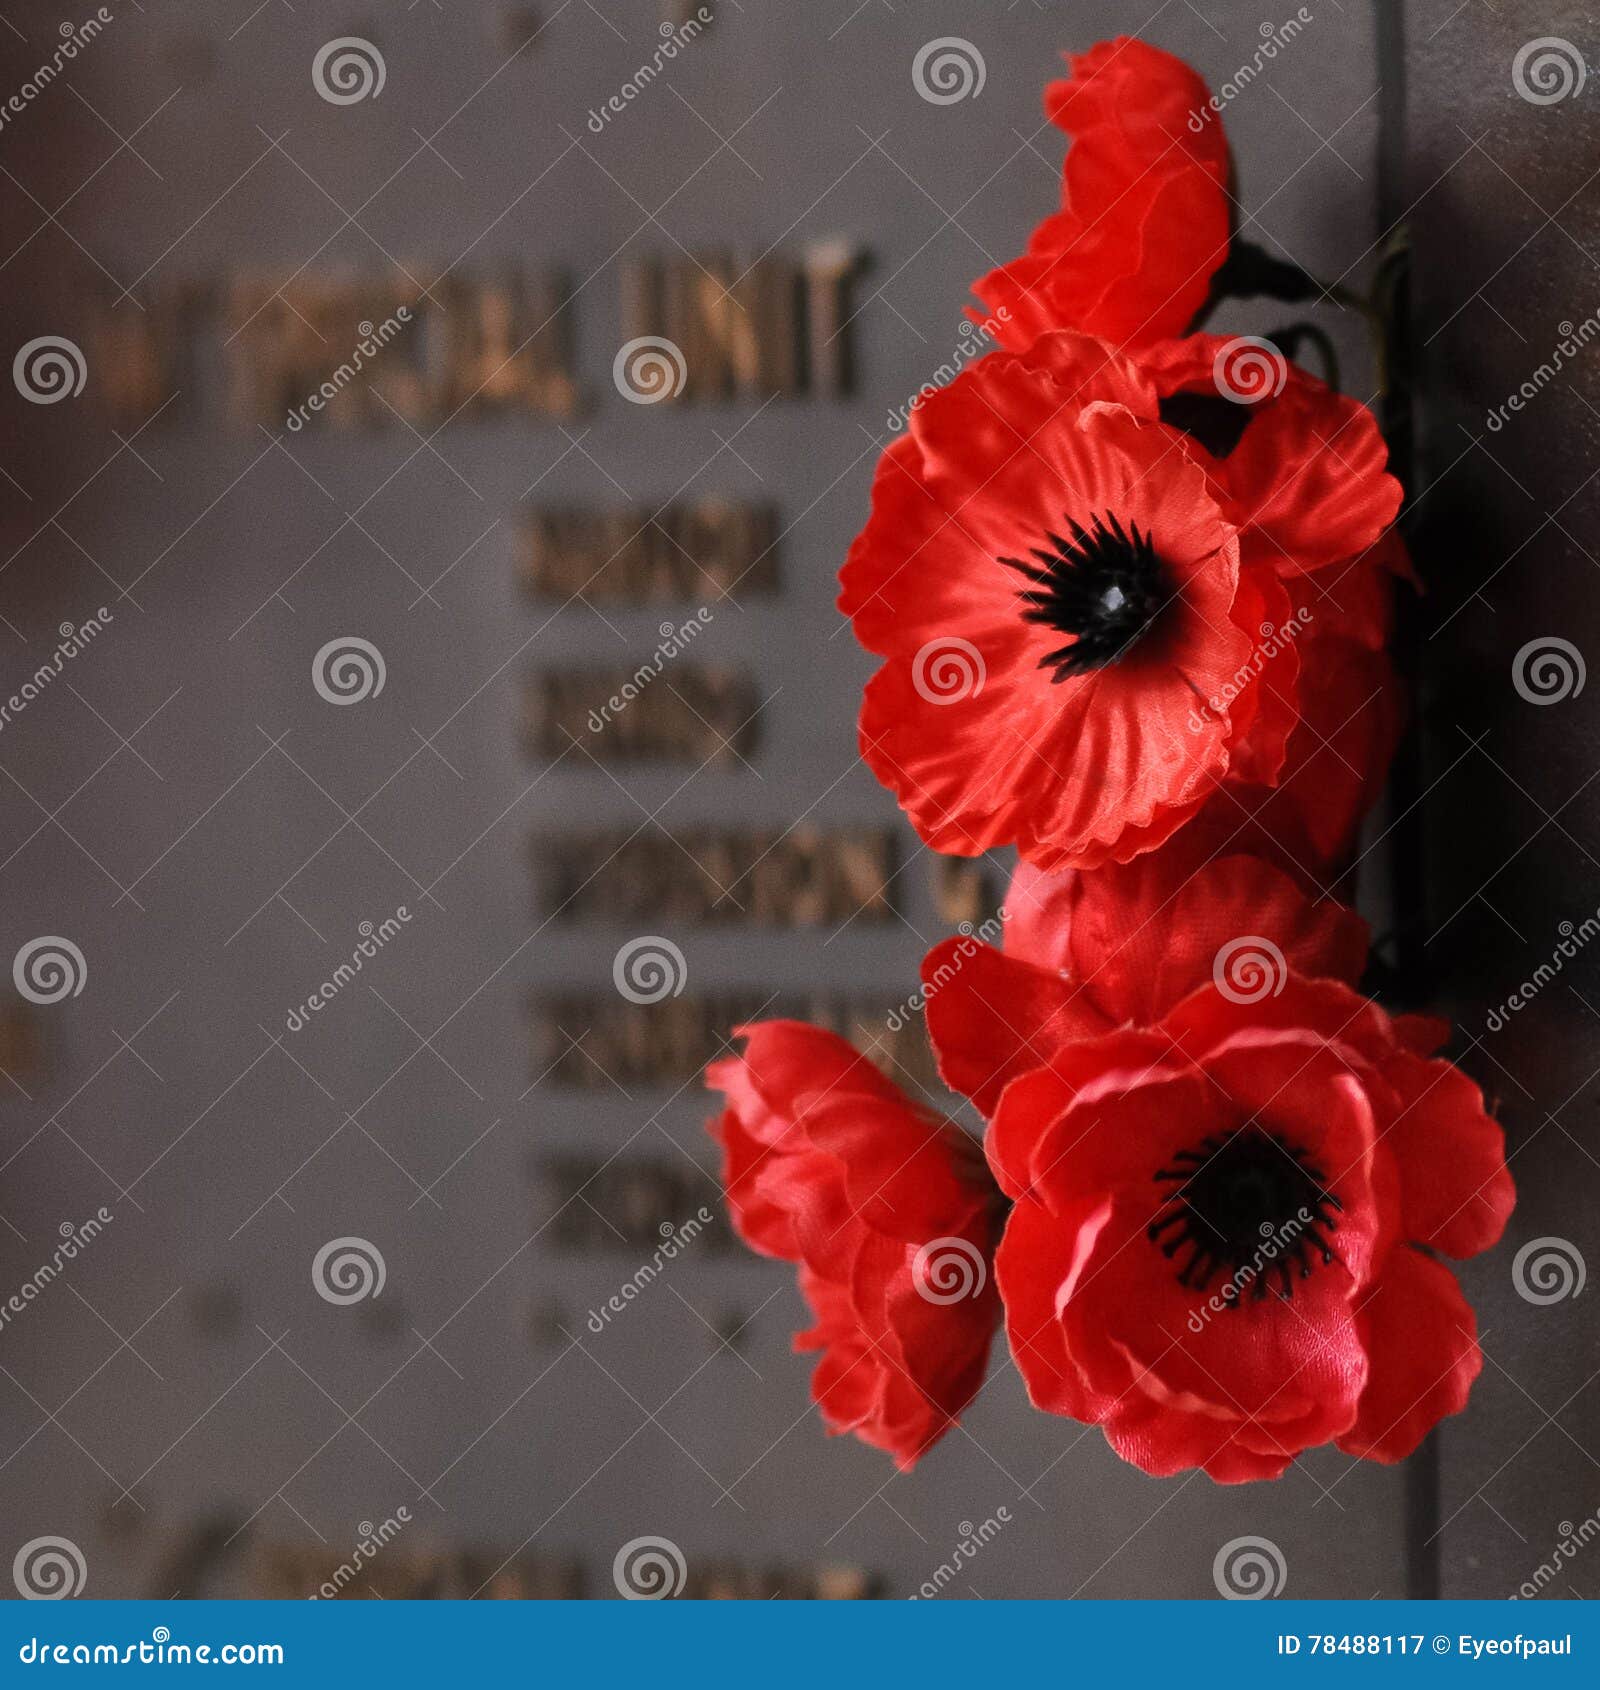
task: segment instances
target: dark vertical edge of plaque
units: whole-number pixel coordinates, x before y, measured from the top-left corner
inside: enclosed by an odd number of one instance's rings
[[[1422,712],[1416,706],[1397,752],[1389,790],[1401,813],[1395,828],[1392,858],[1398,984],[1403,1000],[1421,999],[1428,987],[1421,915],[1426,906],[1423,791]],[[1407,98],[1405,8],[1388,0],[1372,0],[1379,85],[1377,205],[1380,234],[1386,239],[1404,217],[1407,204]],[[1413,403],[1413,330],[1409,281],[1402,268],[1388,327],[1391,370],[1379,417],[1391,454],[1390,466],[1403,485],[1406,503],[1401,520],[1409,538],[1414,536],[1411,507],[1419,491]],[[1436,1600],[1441,1594],[1440,1546],[1441,1478],[1439,1439],[1436,1433],[1427,1438],[1405,1464],[1405,1565],[1408,1596]],[[1420,703],[1419,663],[1422,657],[1418,607],[1412,594],[1402,591],[1396,629],[1396,660]],[[1419,568],[1426,576],[1426,553]]]

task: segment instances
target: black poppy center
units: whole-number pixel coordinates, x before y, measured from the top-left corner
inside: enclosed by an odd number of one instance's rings
[[[1287,1142],[1253,1123],[1226,1135],[1212,1135],[1173,1157],[1174,1165],[1157,1170],[1155,1181],[1172,1187],[1148,1233],[1170,1261],[1188,1252],[1178,1264],[1178,1283],[1205,1292],[1220,1273],[1226,1277],[1221,1295],[1235,1306],[1247,1291],[1257,1301],[1274,1289],[1280,1297],[1292,1297],[1295,1280],[1309,1277],[1316,1265],[1338,1259],[1329,1238],[1337,1228],[1340,1201],[1328,1191],[1324,1171],[1311,1162],[1304,1147]]]
[[[1153,625],[1172,595],[1167,574],[1148,534],[1108,513],[1093,517],[1087,530],[1070,516],[1066,517],[1070,538],[1047,532],[1048,549],[1030,548],[1033,563],[1006,556],[998,561],[1021,574],[1031,585],[1019,592],[1025,620],[1073,637],[1041,658],[1038,667],[1052,669],[1054,682],[1110,665],[1125,655]]]

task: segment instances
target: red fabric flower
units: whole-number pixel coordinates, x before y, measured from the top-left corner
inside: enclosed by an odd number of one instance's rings
[[[950,1123],[919,1107],[840,1037],[800,1022],[773,1021],[740,1028],[746,1051],[707,1068],[708,1085],[725,1093],[729,1107],[709,1127],[724,1149],[723,1177],[734,1227],[752,1249],[799,1264],[799,1284],[817,1323],[796,1338],[796,1349],[821,1351],[811,1390],[831,1433],[853,1432],[909,1468],[950,1428],[982,1383],[989,1344],[1000,1314],[990,1266],[999,1198],[976,1145]]]
[[[1227,256],[1230,234],[1229,182],[1231,167],[1227,143],[1203,81],[1180,60],[1139,40],[1122,36],[1069,59],[1072,75],[1047,87],[1044,106],[1051,121],[1073,138],[1063,169],[1063,208],[1040,224],[1023,256],[983,277],[973,289],[994,314],[1002,343],[1022,350],[1042,332],[1074,328],[1125,348],[1183,334],[1206,301],[1212,275]]]
[[[1139,359],[1157,391],[1162,415],[1189,431],[1219,503],[1239,522],[1242,561],[1269,565],[1279,575],[1290,576],[1347,564],[1378,544],[1398,514],[1403,490],[1386,470],[1387,450],[1372,411],[1293,364],[1266,341],[1198,334],[1148,349]]]
[[[1196,989],[1220,978],[1245,990],[1269,990],[1293,972],[1356,983],[1368,953],[1368,924],[1338,902],[1316,899],[1285,871],[1251,855],[1205,856],[1203,830],[1187,829],[1172,842],[1126,866],[1051,874],[1020,866],[1006,896],[1003,952],[965,936],[945,941],[928,952],[922,971],[926,1022],[944,1080],[992,1116],[1008,1082],[1049,1062],[1058,1048],[1126,1025],[1149,1027]]]
[[[1198,335],[1133,362],[1078,334],[1048,334],[1020,355],[992,353],[924,402],[879,464],[871,515],[842,570],[840,604],[864,646],[889,660],[868,686],[861,716],[861,752],[932,848],[964,856],[1014,842],[1027,860],[1047,869],[1125,862],[1169,838],[1223,788],[1272,789],[1293,777],[1295,791],[1281,803],[1284,845],[1310,874],[1329,873],[1348,853],[1360,816],[1380,789],[1399,729],[1398,700],[1383,647],[1399,550],[1390,528],[1401,498],[1371,414],[1268,351],[1268,390],[1257,400],[1238,400],[1229,342]],[[1250,790],[1223,813],[1235,830],[1264,802],[1264,790]]]
[[[889,660],[867,686],[860,727],[862,754],[934,849],[968,856],[1011,841],[1040,866],[1088,865],[1151,848],[1195,812],[1255,719],[1260,691],[1247,685],[1232,709],[1197,718],[1195,702],[1240,685],[1266,604],[1287,614],[1287,596],[1269,573],[1241,588],[1236,537],[1179,435],[1156,421],[1154,393],[1135,367],[1081,336],[1056,335],[1021,356],[990,355],[927,400],[879,465],[871,517],[843,566],[840,603],[864,646]],[[1263,732],[1262,760],[1281,753],[1282,721]]]
[[[1276,1476],[1303,1450],[1332,1440],[1347,1453],[1393,1462],[1410,1453],[1439,1418],[1462,1408],[1481,1364],[1473,1314],[1452,1275],[1431,1253],[1472,1256],[1498,1240],[1514,1200],[1499,1127],[1486,1115],[1478,1088],[1448,1062],[1431,1058],[1437,1025],[1388,1015],[1343,985],[1290,978],[1254,1002],[1211,984],[1190,995],[1147,1031],[1123,1029],[1063,1046],[1005,1089],[989,1132],[988,1155],[1003,1189],[1016,1200],[996,1260],[1012,1351],[1036,1407],[1101,1426],[1116,1452],[1156,1476],[1198,1467],[1224,1483]]]

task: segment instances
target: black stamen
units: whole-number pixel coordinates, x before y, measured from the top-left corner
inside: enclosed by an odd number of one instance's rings
[[[1324,1265],[1339,1260],[1328,1236],[1337,1230],[1342,1202],[1327,1189],[1325,1172],[1309,1160],[1305,1146],[1290,1144],[1253,1122],[1225,1136],[1210,1135],[1197,1148],[1180,1151],[1153,1176],[1157,1182],[1175,1186],[1146,1232],[1169,1261],[1188,1243],[1192,1251],[1178,1272],[1179,1285],[1205,1292],[1220,1271],[1227,1273],[1221,1294],[1229,1307],[1238,1307],[1247,1286],[1257,1302],[1268,1294],[1270,1273],[1279,1275],[1281,1300],[1292,1298],[1295,1278],[1308,1278],[1319,1259]]]
[[[1116,515],[1094,516],[1087,530],[1069,515],[1066,519],[1070,540],[1050,530],[1046,535],[1051,550],[1031,548],[1032,563],[1008,556],[998,559],[1032,584],[1021,592],[1024,619],[1073,636],[1071,642],[1047,653],[1038,666],[1053,669],[1055,683],[1117,661],[1146,633],[1171,596],[1165,571],[1149,537],[1131,523],[1126,530]]]

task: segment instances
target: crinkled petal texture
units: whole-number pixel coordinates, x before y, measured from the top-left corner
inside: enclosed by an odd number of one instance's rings
[[[831,1432],[852,1432],[910,1468],[950,1427],[980,1387],[1000,1309],[990,1267],[998,1196],[976,1147],[958,1129],[917,1106],[841,1037],[803,1023],[774,1021],[741,1028],[745,1051],[708,1067],[708,1084],[726,1095],[727,1108],[708,1125],[723,1149],[723,1178],[734,1228],[753,1249],[799,1264],[799,1282],[816,1324],[796,1338],[796,1349],[820,1351],[812,1393]]]
[[[864,646],[887,660],[867,687],[859,729],[863,757],[896,796],[925,841],[939,851],[969,856],[1009,842],[1042,867],[1091,866],[1153,848],[1191,816],[1229,764],[1239,725],[1254,719],[1254,705],[1198,710],[1201,701],[1235,693],[1250,664],[1260,602],[1240,592],[1236,540],[1176,432],[1153,420],[1151,391],[1134,368],[1083,337],[1057,334],[1022,356],[987,356],[916,410],[911,432],[885,454],[875,483],[872,514],[842,569],[840,604]],[[1066,674],[1055,660],[1075,639],[1057,622],[1027,619],[1025,559],[1041,559],[1061,535],[1112,520],[1146,537],[1158,562],[1156,606],[1142,631],[1113,660]]]
[[[1188,420],[1217,498],[1238,523],[1243,562],[1264,564],[1287,577],[1342,565],[1378,543],[1398,514],[1403,490],[1387,469],[1387,450],[1372,411],[1257,343],[1200,333],[1150,349],[1143,359],[1167,415]]]
[[[1063,168],[1062,208],[1039,225],[1024,255],[979,279],[973,290],[989,309],[988,321],[1001,343],[1019,350],[1050,329],[1077,329],[1122,347],[1136,347],[1182,334],[1206,302],[1212,276],[1226,258],[1230,236],[1228,147],[1203,81],[1179,59],[1135,39],[1122,36],[1069,59],[1072,75],[1047,87],[1044,106],[1051,121],[1073,138]]]
[[[1231,765],[1198,818],[1211,850],[1232,846],[1261,851],[1305,878],[1327,884],[1348,869],[1363,819],[1381,793],[1404,722],[1403,696],[1385,647],[1393,627],[1394,578],[1414,579],[1403,544],[1392,526],[1402,496],[1371,412],[1286,362],[1278,362],[1257,395],[1249,397],[1231,362],[1239,343],[1197,334],[1150,350],[1141,362],[1157,389],[1160,414],[1184,427],[1193,459],[1205,470],[1211,492],[1240,535],[1242,581],[1255,583],[1261,594],[1261,638],[1252,661],[1254,719],[1243,718]]]
[[[944,1080],[992,1116],[1009,1081],[1049,1062],[1061,1047],[1121,1025],[1150,1026],[1194,989],[1216,979],[1244,992],[1280,989],[1290,972],[1356,983],[1369,951],[1367,923],[1335,900],[1314,898],[1291,875],[1251,854],[1205,855],[1205,834],[1187,828],[1168,844],[1128,865],[1050,874],[1021,864],[1006,897],[1004,951],[967,936],[944,941],[927,954],[922,971],[926,1021]]]
[[[1473,1318],[1452,1274],[1428,1252],[1472,1255],[1497,1241],[1514,1202],[1500,1131],[1463,1073],[1426,1055],[1436,1031],[1387,1014],[1340,983],[1288,976],[1253,998],[1236,984],[1204,984],[1147,1030],[1121,1029],[1063,1046],[1048,1064],[1014,1079],[1002,1093],[986,1146],[999,1183],[1016,1201],[995,1261],[1013,1354],[1036,1406],[1101,1426],[1116,1452],[1157,1476],[1199,1467],[1223,1483],[1278,1476],[1301,1451],[1331,1441],[1349,1453],[1391,1462],[1409,1454],[1439,1419],[1462,1408],[1481,1361]]]

